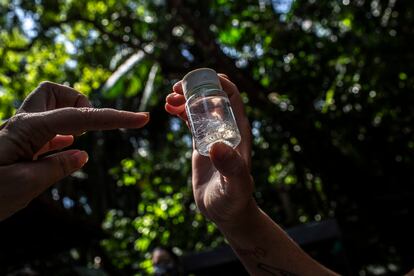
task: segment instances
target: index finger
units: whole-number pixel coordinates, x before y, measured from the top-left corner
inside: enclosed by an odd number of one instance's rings
[[[86,131],[101,130],[108,130],[122,128],[139,128],[145,125],[149,120],[149,113],[137,113],[105,108],[101,109],[91,108],[63,108],[50,111],[35,113],[26,113],[14,116],[6,127],[14,135],[14,140],[18,140],[20,145],[29,145],[30,147],[24,151],[24,159],[29,159],[56,135],[78,135]]]
[[[138,113],[131,112],[107,108],[64,108],[40,113],[34,116],[34,121],[38,128],[43,126],[48,130],[50,134],[75,135],[86,131],[105,130],[109,130],[121,128],[139,128],[145,125],[149,119],[149,113],[142,112]]]
[[[29,112],[27,113],[40,112],[59,108],[70,107],[92,107],[86,96],[75,90],[67,86],[61,85],[47,81],[39,84],[39,86],[32,92],[29,95],[24,101],[22,105],[19,109],[17,113]]]

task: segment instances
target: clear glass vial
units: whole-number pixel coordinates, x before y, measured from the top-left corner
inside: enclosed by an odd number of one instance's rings
[[[240,143],[241,139],[240,133],[227,95],[222,88],[217,74],[214,70],[207,68],[202,68],[190,72],[184,77],[182,82],[184,95],[186,99],[185,106],[196,148],[201,155],[208,156],[211,146],[217,142],[222,142],[234,148]]]

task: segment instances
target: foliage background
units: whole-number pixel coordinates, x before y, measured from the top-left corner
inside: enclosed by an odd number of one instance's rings
[[[23,98],[42,81],[48,80],[72,86],[89,96],[94,105],[151,112],[152,122],[142,130],[89,133],[78,138],[76,146],[89,151],[91,159],[85,169],[57,185],[43,196],[77,217],[99,224],[109,236],[81,247],[75,247],[45,261],[40,258],[17,260],[3,269],[6,273],[27,265],[38,271],[55,271],[68,266],[81,266],[128,275],[151,272],[149,252],[156,245],[170,245],[179,254],[216,247],[224,243],[220,233],[198,213],[192,199],[190,184],[191,139],[185,125],[163,111],[164,100],[172,84],[194,67],[211,67],[230,76],[242,92],[254,136],[253,173],[257,187],[255,195],[261,207],[284,227],[335,217],[340,224],[352,271],[361,275],[400,274],[412,266],[413,227],[411,222],[414,198],[413,178],[414,158],[413,116],[414,84],[413,28],[414,4],[410,1],[386,0],[332,0],[328,1],[250,0],[241,1],[223,0],[196,1],[192,0],[112,0],[104,1],[0,0],[0,119],[9,118]]]

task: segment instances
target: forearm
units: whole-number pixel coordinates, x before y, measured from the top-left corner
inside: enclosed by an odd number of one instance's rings
[[[290,239],[286,233],[253,203],[241,221],[234,225],[219,225],[220,229],[244,265],[251,275],[336,275],[335,273],[322,266],[305,253],[294,241]]]

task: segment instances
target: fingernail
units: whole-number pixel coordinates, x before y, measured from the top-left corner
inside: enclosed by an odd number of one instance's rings
[[[76,160],[77,164],[80,164],[78,165],[82,166],[88,162],[89,158],[87,152],[83,151],[75,151],[71,156],[72,158]]]
[[[224,78],[229,80],[229,78],[226,74],[220,73],[218,75]]]
[[[147,118],[145,119],[149,119],[150,115],[150,113],[148,112],[140,112],[136,114],[142,115],[140,116]]]
[[[179,81],[173,85],[173,88],[174,92],[176,88],[177,90],[177,87],[181,86],[182,82],[183,81]]]

